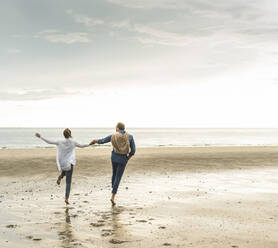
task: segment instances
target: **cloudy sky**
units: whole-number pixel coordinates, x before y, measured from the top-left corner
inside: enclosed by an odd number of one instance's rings
[[[110,127],[120,120],[133,127],[278,127],[277,107],[278,103],[278,0],[106,0],[10,0],[1,2],[0,15],[1,44],[0,49],[0,126],[5,127],[45,126],[56,127]]]

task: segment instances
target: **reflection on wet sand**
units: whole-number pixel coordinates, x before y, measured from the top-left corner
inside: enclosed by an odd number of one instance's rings
[[[120,212],[121,214],[124,210],[124,208],[122,207],[111,207],[111,214],[112,220],[111,218],[112,224],[112,229],[115,237],[118,238],[122,238],[124,233],[127,231],[123,228],[123,226],[120,221]]]
[[[124,243],[129,241],[126,240],[128,232],[122,223],[121,218],[121,213],[125,210],[124,207],[120,207],[113,206],[115,207],[111,207],[111,225],[112,229],[113,237],[109,242],[113,244],[119,244]]]
[[[61,240],[61,247],[66,248],[68,248],[73,247],[75,240],[74,241],[74,236],[71,224],[71,221],[69,213],[69,208],[66,208],[65,213],[65,222],[62,223],[61,227],[63,230],[58,232],[59,240]]]

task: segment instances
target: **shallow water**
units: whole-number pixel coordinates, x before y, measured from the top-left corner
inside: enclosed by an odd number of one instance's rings
[[[149,147],[172,146],[234,146],[267,145],[278,145],[278,129],[192,129],[188,128],[184,129],[176,129],[170,128],[166,129],[132,128],[127,131],[134,135],[137,147]],[[43,142],[33,135],[37,132],[41,133],[44,137],[54,140],[62,138],[63,128],[0,128],[0,148],[25,148],[48,147],[52,146]],[[111,134],[115,131],[114,128],[72,128],[73,138],[82,143],[89,143],[94,138],[101,138]]]

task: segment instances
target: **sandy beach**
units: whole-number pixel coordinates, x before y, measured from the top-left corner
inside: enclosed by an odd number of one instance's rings
[[[116,207],[112,208],[109,201],[111,172],[110,155],[111,148],[93,148],[77,149],[77,163],[73,173],[73,182],[70,199],[71,205],[67,208],[64,202],[65,180],[59,187],[56,183],[58,173],[55,160],[56,148],[20,150],[0,149],[0,247],[16,248],[21,247],[65,247],[186,247],[243,248],[241,247],[260,248],[278,248],[278,196],[278,147],[246,147],[142,148],[138,149],[136,155],[128,164],[118,192]]]

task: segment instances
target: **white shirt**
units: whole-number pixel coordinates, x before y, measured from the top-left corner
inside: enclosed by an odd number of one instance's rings
[[[75,141],[69,138],[70,139],[65,139],[57,141],[53,141],[40,137],[42,140],[49,144],[55,144],[57,147],[57,155],[56,159],[58,168],[59,171],[66,170],[70,170],[71,166],[72,165],[70,164],[75,165],[76,161],[75,156],[75,147],[79,147],[82,148],[90,146],[87,144],[82,145]]]

